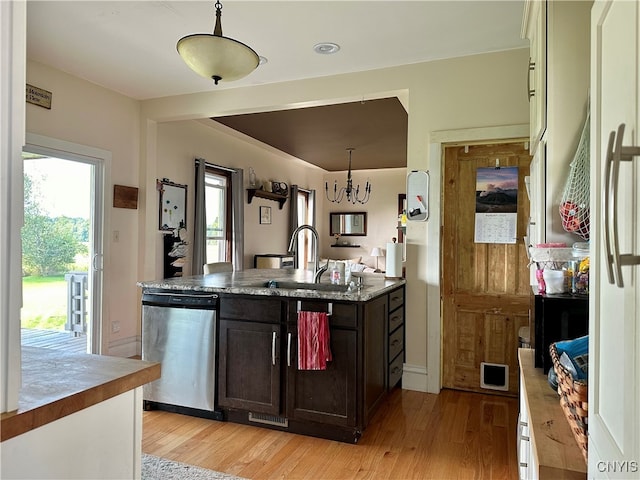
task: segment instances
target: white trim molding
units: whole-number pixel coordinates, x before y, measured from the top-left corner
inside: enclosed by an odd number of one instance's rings
[[[428,379],[427,370],[425,367],[417,365],[404,364],[403,368],[402,387],[404,389],[423,392],[428,392]]]
[[[122,338],[109,342],[107,355],[119,357],[128,358],[141,355],[141,336],[139,335],[123,338]]]
[[[10,2],[0,1],[0,271],[0,413],[9,412],[17,409],[21,379],[21,357],[20,312],[22,301],[22,268],[21,227],[23,223],[24,198],[23,189],[23,169],[21,154],[25,132],[26,45],[26,2]]]

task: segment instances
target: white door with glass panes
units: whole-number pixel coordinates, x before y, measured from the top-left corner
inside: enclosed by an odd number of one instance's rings
[[[632,265],[635,259],[628,254],[640,254],[640,156],[619,155],[621,147],[640,146],[638,107],[639,93],[638,77],[640,64],[638,46],[640,6],[637,1],[596,1],[592,9],[591,26],[591,193],[591,245],[589,377],[589,417],[588,478],[640,478],[640,277],[640,267]],[[619,127],[624,124],[624,133]]]

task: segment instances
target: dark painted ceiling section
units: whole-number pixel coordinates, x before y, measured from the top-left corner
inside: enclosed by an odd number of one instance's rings
[[[348,169],[348,155],[347,148],[354,148],[352,156],[352,170],[407,167],[407,134],[408,114],[398,99],[394,97],[382,99],[279,111],[218,117],[212,119],[233,129],[300,159],[329,171],[340,171]]]

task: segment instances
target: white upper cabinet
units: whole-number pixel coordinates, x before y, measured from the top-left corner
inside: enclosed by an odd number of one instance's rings
[[[593,6],[591,18],[591,86],[592,97],[591,162],[591,243],[589,377],[589,478],[640,478],[640,330],[640,267],[635,265],[640,248],[640,148],[638,101],[640,97],[640,53],[637,41],[639,32],[640,6],[637,1],[597,1]],[[618,129],[624,124],[624,132]]]
[[[564,242],[569,245],[582,240],[579,236],[564,231],[559,211],[559,204],[570,169],[570,165],[577,148],[587,112],[590,78],[589,74],[590,56],[589,41],[591,0],[569,1],[526,0],[521,34],[530,40],[530,61],[528,75],[528,91],[530,107],[530,152],[537,163],[531,173],[531,185],[536,184],[541,195],[531,207],[533,225],[531,239],[540,242]]]
[[[527,75],[527,94],[529,98],[530,108],[530,154],[534,155],[546,128],[546,94],[547,42],[547,9],[546,0],[532,0],[525,3],[522,30],[522,37],[528,39],[530,43],[530,56]]]

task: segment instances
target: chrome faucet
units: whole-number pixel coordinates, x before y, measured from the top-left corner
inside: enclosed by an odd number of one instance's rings
[[[320,283],[321,276],[328,268],[328,264],[320,267],[319,254],[319,236],[317,231],[312,225],[299,225],[292,234],[289,245],[288,251],[292,253],[296,252],[298,241],[298,235],[302,230],[306,229],[311,231],[313,239],[312,246],[312,251],[314,266],[314,283]]]

